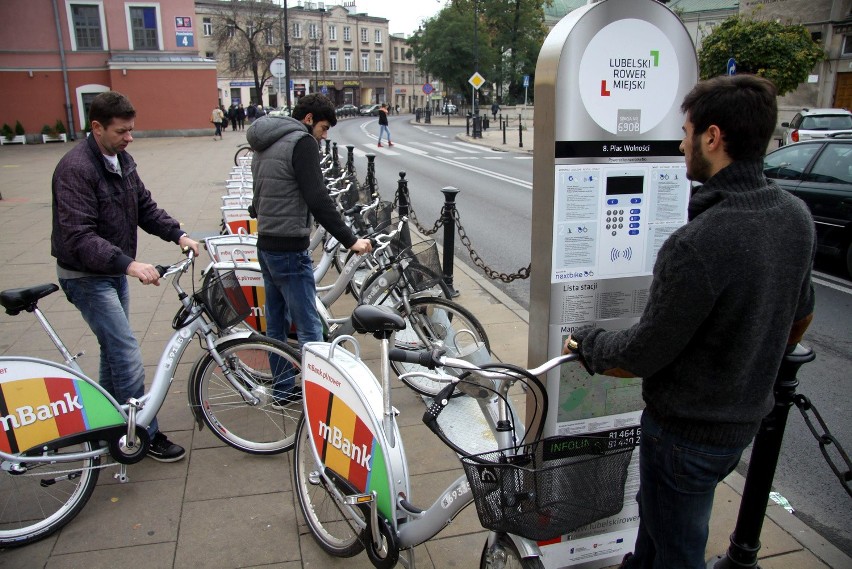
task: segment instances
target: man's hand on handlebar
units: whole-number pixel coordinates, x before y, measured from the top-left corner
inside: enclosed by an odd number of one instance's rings
[[[370,239],[359,238],[349,249],[359,255],[371,252],[373,248]]]
[[[187,234],[183,234],[179,239],[178,244],[182,249],[187,248],[191,249],[197,257],[199,251],[199,243],[194,240],[189,238]]]
[[[126,274],[129,276],[138,278],[142,284],[154,284],[155,286],[159,286],[160,272],[155,266],[149,264],[136,261],[132,261],[127,267]]]

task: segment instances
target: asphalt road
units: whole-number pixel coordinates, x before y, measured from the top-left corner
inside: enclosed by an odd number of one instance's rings
[[[439,117],[430,125],[410,125],[410,115],[390,117],[390,127],[395,147],[377,148],[378,125],[375,118],[353,118],[340,121],[331,133],[345,161],[347,143],[355,146],[355,162],[359,178],[363,180],[366,170],[366,153],[376,154],[376,173],[382,195],[388,200],[393,196],[400,172],[405,172],[415,213],[423,226],[431,227],[438,218],[444,201],[443,188],[451,186],[459,190],[456,201],[461,223],[473,247],[486,264],[501,273],[514,273],[531,262],[530,241],[532,181],[532,155],[518,152],[499,152],[457,141],[455,135],[464,129],[442,125]],[[816,351],[817,359],[801,369],[799,392],[809,397],[842,447],[852,454],[852,416],[849,393],[849,371],[852,367],[852,339],[848,336],[852,319],[852,284],[833,263],[819,259],[814,281],[817,293],[816,317],[804,340]],[[852,517],[852,500],[831,471],[799,412],[792,408],[775,478],[775,489],[790,502],[797,515],[847,554],[852,556],[852,538],[849,521]],[[495,285],[524,307],[529,309],[529,281],[517,280],[508,284],[493,280]],[[456,236],[455,256],[473,266],[469,256]],[[748,467],[749,456],[747,452],[739,469],[744,473]],[[841,470],[846,469],[836,452],[830,452]],[[441,243],[443,232],[439,231],[434,237]]]

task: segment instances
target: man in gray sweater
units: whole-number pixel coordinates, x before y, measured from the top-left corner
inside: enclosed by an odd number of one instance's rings
[[[357,238],[338,213],[326,187],[321,170],[318,143],[327,137],[327,131],[337,123],[334,107],[329,99],[321,95],[312,94],[301,98],[293,110],[292,117],[259,116],[247,131],[247,139],[254,152],[252,163],[253,195],[251,214],[258,219],[258,255],[264,281],[266,301],[267,335],[286,343],[291,323],[295,323],[299,343],[323,340],[322,323],[316,309],[316,292],[311,255],[308,249],[314,218],[345,247],[359,254],[372,251],[370,240]],[[300,401],[300,392],[287,370],[276,370],[276,376],[289,378],[274,384],[275,407],[282,408]]]
[[[610,331],[592,327],[579,330],[566,340],[565,350],[578,351],[592,371],[610,375],[642,377],[645,406],[641,422],[639,507],[641,519],[634,553],[626,555],[621,567],[689,569],[704,568],[704,557],[714,493],[718,483],[734,469],[774,402],[773,384],[786,348],[798,342],[811,320],[814,303],[811,274],[815,245],[813,221],[805,205],[764,177],[761,161],[777,122],[776,90],[771,82],[754,76],[740,75],[702,81],[685,97],[681,109],[685,114],[684,137],[680,147],[685,156],[688,178],[702,183],[689,202],[688,223],[673,233],[658,252],[648,301],[640,321],[628,330]]]

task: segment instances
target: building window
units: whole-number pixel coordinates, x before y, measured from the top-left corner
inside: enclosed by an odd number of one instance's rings
[[[293,37],[299,40],[302,36],[302,32],[301,23],[295,22],[293,24]]]
[[[383,53],[379,52],[378,51],[375,55],[375,71],[380,72],[384,71],[383,70]]]
[[[382,30],[377,28],[374,32],[374,43],[377,44],[382,44]]]
[[[210,59],[215,59],[215,53],[211,51],[207,51],[206,53],[205,51],[205,58]]]
[[[69,7],[73,29],[73,36],[76,42],[75,49],[80,50],[104,50],[104,43],[101,22],[101,12],[102,6],[93,4],[71,4]]]
[[[333,72],[338,71],[338,53],[333,51],[329,53],[329,70]]]
[[[313,49],[310,52],[310,71],[319,71],[319,50]]]
[[[334,25],[329,25],[328,32],[329,30],[329,40],[333,41],[337,41],[337,37],[336,26]]]
[[[310,23],[309,26],[309,39],[318,39],[318,26],[314,23]]]
[[[351,52],[345,52],[344,55],[344,71],[349,72],[353,71],[352,70],[352,56]]]
[[[303,69],[302,51],[298,49],[291,50],[291,57],[292,65],[293,69],[298,71]]]
[[[265,31],[265,37],[266,45],[271,46],[275,45],[275,39],[274,30],[271,28],[267,28]]]
[[[412,71],[408,70],[410,71],[407,71],[407,76],[408,80],[407,82],[408,84],[412,84]]]
[[[231,38],[235,37],[236,33],[236,26],[234,22],[230,21],[226,23],[227,31],[227,37]]]
[[[250,38],[254,35],[255,31],[256,31],[254,22],[250,20],[249,19],[246,23],[246,35]]]
[[[369,71],[369,53],[367,52],[362,52],[361,55],[361,71]]]
[[[845,35],[843,40],[842,49],[841,55],[846,56],[852,56],[852,35]]]
[[[343,40],[348,42],[351,41],[351,27],[347,26],[343,26]]]
[[[361,42],[363,43],[367,43],[368,41],[368,29],[366,28],[361,28]]]
[[[204,17],[202,23],[202,32],[204,37],[208,37],[212,36],[213,30],[212,18]]]
[[[238,66],[238,57],[236,52],[229,52],[229,66],[230,70],[236,70]]]
[[[151,6],[128,6],[133,50],[159,50],[159,32],[157,7]]]
[[[393,51],[393,56],[395,61],[399,59],[399,50],[398,46],[394,46]]]

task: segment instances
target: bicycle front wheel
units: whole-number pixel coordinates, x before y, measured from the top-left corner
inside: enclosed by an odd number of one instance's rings
[[[497,538],[496,543],[489,549],[487,541],[483,550],[480,563],[480,569],[545,569],[542,562],[538,557],[522,558],[515,544],[510,537],[505,534],[500,534]]]
[[[70,522],[82,509],[90,498],[98,480],[101,460],[99,456],[70,462],[47,463],[43,462],[27,462],[23,456],[19,462],[11,464],[5,461],[0,476],[0,547],[12,547],[25,545],[49,536]],[[52,455],[89,452],[95,448],[91,442],[51,451]]]
[[[302,415],[301,395],[288,402],[277,400],[274,395],[274,388],[301,394],[301,359],[298,351],[285,343],[259,335],[247,337],[224,341],[216,347],[231,377],[256,398],[257,402],[246,400],[209,353],[205,355],[190,380],[190,388],[196,393],[203,421],[219,439],[238,450],[252,454],[276,454],[293,448],[296,427]]]
[[[329,482],[320,474],[311,446],[312,442],[309,436],[309,428],[303,417],[296,433],[295,449],[293,455],[293,471],[294,487],[302,513],[314,539],[323,550],[332,555],[339,557],[353,557],[363,550],[364,546],[360,539],[361,530],[366,523],[360,510],[341,504],[328,486]]]
[[[490,352],[490,343],[483,326],[470,311],[451,300],[437,297],[423,297],[410,300],[411,311],[404,315],[408,324],[406,329],[396,332],[391,339],[393,347],[409,350],[430,350],[437,347],[447,348],[446,356],[456,357],[472,353],[482,346]],[[446,384],[421,377],[405,378],[403,382],[417,392],[427,396],[435,396]],[[396,375],[416,371],[429,371],[416,364],[390,361]]]

